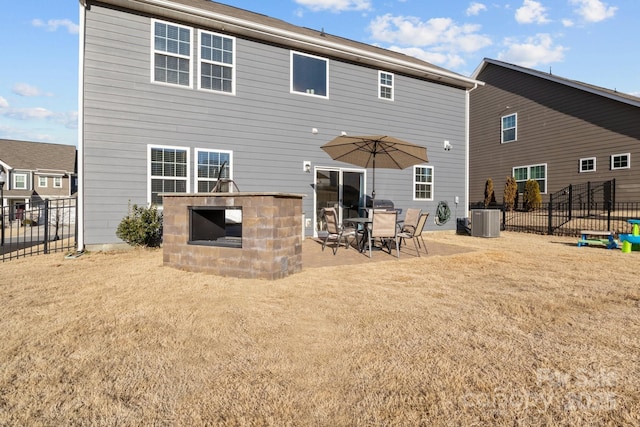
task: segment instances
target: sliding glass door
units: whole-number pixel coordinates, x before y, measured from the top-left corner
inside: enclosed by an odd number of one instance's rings
[[[325,228],[322,218],[322,209],[328,207],[332,207],[336,208],[340,222],[345,218],[354,217],[358,217],[364,198],[364,180],[365,178],[363,170],[358,170],[342,168],[316,168],[315,173],[315,232],[323,231]]]

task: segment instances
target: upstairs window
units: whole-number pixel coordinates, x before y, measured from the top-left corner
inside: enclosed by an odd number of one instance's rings
[[[235,93],[235,40],[234,38],[208,32],[200,31],[200,43],[199,88],[202,89],[233,94]]]
[[[175,85],[191,87],[191,32],[190,28],[153,20],[154,35],[153,33],[153,81]]]
[[[212,191],[216,184],[218,177],[228,179],[232,179],[231,166],[231,159],[232,155],[230,151],[196,150],[197,166],[196,164],[197,175],[196,179],[198,192],[203,192],[207,193]],[[224,164],[221,176],[220,171]]]
[[[304,94],[312,96],[327,98],[329,94],[328,87],[328,60],[323,58],[295,52],[291,52],[291,92]]]
[[[186,193],[188,190],[188,149],[180,147],[173,147],[149,146],[149,202],[161,207],[162,199],[159,193]]]
[[[433,167],[429,166],[414,166],[414,200],[423,200],[430,201],[434,199],[434,191],[433,186],[434,184]]]
[[[379,98],[381,99],[394,100],[394,75],[390,73],[379,71]]]
[[[28,188],[28,178],[27,174],[23,173],[14,173],[13,176],[13,184],[12,189],[19,190],[27,190]]]
[[[44,176],[39,176],[38,179],[38,186],[42,188],[44,188],[48,187],[48,178]]]
[[[517,140],[517,114],[514,113],[510,115],[502,117],[501,122],[501,142],[503,143],[515,141]]]
[[[53,180],[53,187],[56,188],[62,188],[62,177],[54,177]]]
[[[589,157],[591,158],[586,158],[580,159],[580,172],[591,172],[596,171],[596,158],[594,157]]]
[[[611,170],[631,168],[630,167],[630,153],[626,153],[624,154],[611,155]]]

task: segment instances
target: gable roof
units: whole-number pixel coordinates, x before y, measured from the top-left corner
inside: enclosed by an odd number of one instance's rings
[[[318,54],[329,56],[409,75],[465,89],[471,88],[483,83],[407,55],[326,33],[322,30],[316,30],[297,26],[275,18],[209,0],[100,0],[100,3],[154,15],[159,17],[215,30]],[[83,6],[88,7],[94,0],[79,0]]]
[[[504,62],[492,59],[484,58],[483,62],[476,69],[472,75],[473,79],[477,79],[481,72],[489,64],[509,69],[527,74],[544,79],[580,90],[608,98],[634,106],[640,107],[640,98],[624,93],[604,88],[597,86],[547,73]]]
[[[53,144],[34,142],[0,139],[0,162],[11,169],[47,172],[54,172],[71,174],[75,174],[76,156],[76,147],[71,145]]]

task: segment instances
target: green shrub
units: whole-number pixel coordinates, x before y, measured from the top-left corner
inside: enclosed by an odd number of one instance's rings
[[[116,231],[116,236],[131,245],[136,246],[156,247],[161,245],[162,239],[162,214],[155,205],[149,207],[145,207],[129,204],[129,213],[120,223]]]
[[[485,185],[485,190],[484,207],[486,208],[490,206],[491,205],[495,205],[496,203],[495,195],[493,186],[493,182],[491,178],[488,178]]]
[[[523,203],[525,211],[532,211],[540,207],[542,201],[542,197],[540,191],[539,184],[534,180],[528,180],[525,185],[525,188],[523,194]]]
[[[506,180],[503,196],[503,201],[505,210],[512,211],[516,206],[518,195],[518,189],[516,180],[513,176],[509,176]]]

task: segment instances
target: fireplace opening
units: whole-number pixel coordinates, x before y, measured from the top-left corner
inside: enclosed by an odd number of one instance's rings
[[[242,207],[217,207],[205,206],[199,207],[189,206],[189,237],[188,244],[198,245],[227,247],[238,248],[242,247]]]

